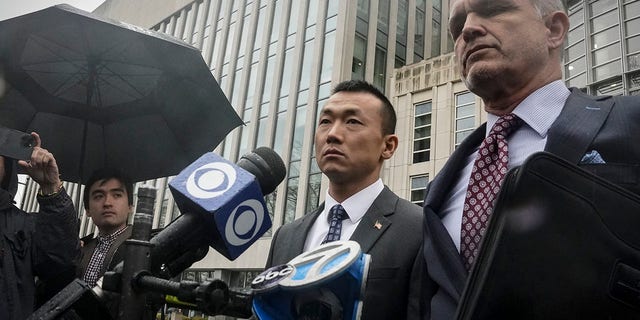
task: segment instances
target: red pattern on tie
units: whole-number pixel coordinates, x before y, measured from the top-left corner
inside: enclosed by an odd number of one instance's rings
[[[480,146],[477,157],[474,163],[468,186],[463,209],[460,248],[465,267],[470,270],[477,256],[481,239],[485,233],[488,220],[503,179],[508,169],[508,152],[507,137],[523,123],[515,114],[508,114],[499,118]]]

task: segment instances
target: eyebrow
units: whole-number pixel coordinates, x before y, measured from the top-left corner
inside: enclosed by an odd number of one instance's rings
[[[104,194],[108,192],[125,192],[125,189],[121,187],[117,188],[113,188],[108,190],[101,189],[97,189],[91,192],[91,195],[100,194]]]

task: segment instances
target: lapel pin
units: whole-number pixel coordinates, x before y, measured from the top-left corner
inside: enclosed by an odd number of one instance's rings
[[[379,230],[382,228],[382,225],[377,219],[374,225],[374,229],[375,228]]]

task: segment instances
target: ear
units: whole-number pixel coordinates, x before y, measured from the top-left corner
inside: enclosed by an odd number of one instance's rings
[[[549,31],[549,36],[548,40],[550,48],[555,49],[562,48],[564,44],[567,33],[569,29],[569,18],[563,11],[557,11],[547,15],[545,23]]]
[[[397,149],[399,143],[398,140],[398,136],[394,134],[387,134],[389,135],[385,135],[384,140],[384,148],[382,153],[381,156],[384,160],[391,158]]]

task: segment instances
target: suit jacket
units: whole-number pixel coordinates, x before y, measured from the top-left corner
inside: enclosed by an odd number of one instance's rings
[[[594,97],[586,95],[576,89],[573,89],[560,115],[549,130],[545,151],[555,154],[635,193],[640,195],[640,149],[635,141],[640,133],[640,97]],[[441,207],[465,164],[465,160],[485,138],[486,122],[464,140],[451,156],[441,171],[429,184],[424,203],[424,252],[426,275],[423,292],[426,297],[423,307],[423,319],[453,319],[458,304],[468,275],[459,254],[448,232],[442,223]],[[584,163],[583,156],[595,150],[601,156],[605,163]]]
[[[366,212],[350,239],[359,243],[363,252],[371,255],[371,262],[366,284],[362,315],[362,319],[415,319],[419,316],[420,286],[423,270],[420,246],[422,238],[422,216],[420,207],[401,198],[385,187]],[[266,267],[284,264],[303,252],[305,240],[312,225],[323,209],[324,203],[317,210],[279,228],[273,237]],[[377,220],[383,226],[379,229],[373,227]]]
[[[128,226],[116,239],[109,249],[100,270],[100,276],[102,276],[106,271],[111,269],[124,260],[125,251],[124,246],[120,247],[132,234],[132,226]],[[77,271],[77,277],[82,279],[87,268],[92,255],[97,245],[98,240],[91,235],[82,239],[83,243],[84,243],[81,249],[81,257],[80,264]]]

